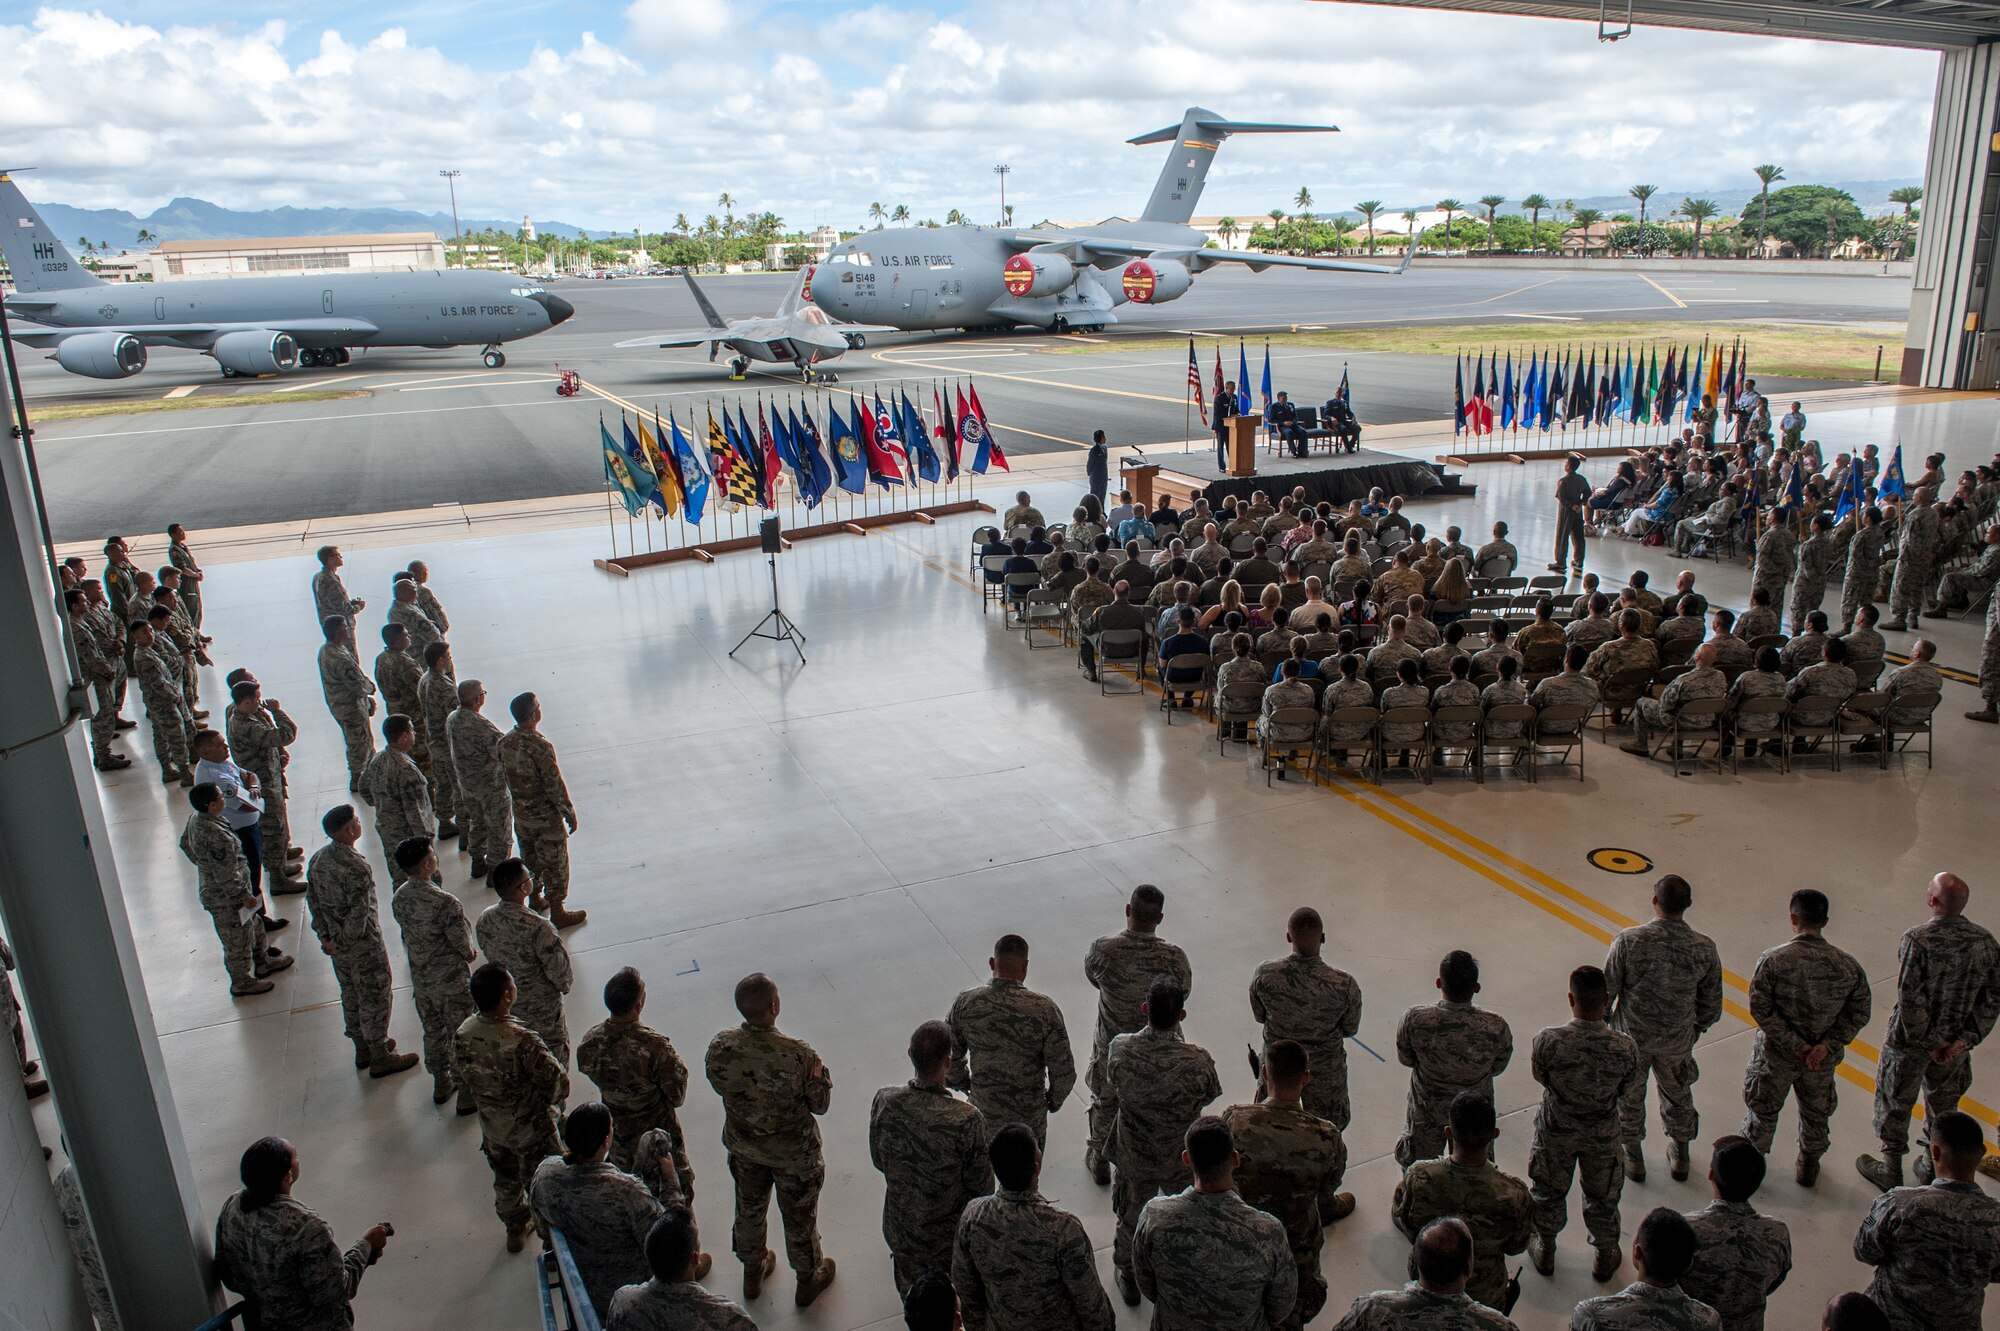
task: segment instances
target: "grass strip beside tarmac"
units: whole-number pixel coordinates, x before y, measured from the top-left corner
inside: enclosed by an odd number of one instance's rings
[[[1517,374],[1531,350],[1641,346],[1657,346],[1663,361],[1669,347],[1694,347],[1704,340],[1726,347],[1738,337],[1747,342],[1752,373],[1781,377],[1867,382],[1873,380],[1880,348],[1882,373],[1892,378],[1901,370],[1903,324],[1891,332],[1863,331],[1844,325],[1674,322],[1527,324],[1512,321],[1496,324],[1416,326],[1248,335],[1245,340],[1277,346],[1309,346],[1416,355],[1451,355],[1492,350],[1503,356],[1514,350]],[[1165,338],[1146,335],[1095,342],[1053,340],[1047,350],[1077,355],[1185,347],[1185,336]]]
[[[254,392],[227,396],[133,399],[88,403],[30,404],[30,417],[37,424],[106,416],[220,408],[283,405],[302,402],[371,398],[372,392],[363,389],[260,393]]]

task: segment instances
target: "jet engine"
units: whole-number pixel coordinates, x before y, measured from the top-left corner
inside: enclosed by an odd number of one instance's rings
[[[1057,252],[1015,254],[1003,266],[1002,279],[1008,293],[1018,299],[1051,295],[1068,289],[1075,279],[1076,269],[1071,260]]]
[[[1139,304],[1155,304],[1171,301],[1183,295],[1192,284],[1192,274],[1184,263],[1174,260],[1152,258],[1134,260],[1124,266],[1121,272],[1120,287],[1126,299]]]
[[[228,332],[218,337],[209,352],[227,373],[250,376],[273,374],[295,368],[298,360],[297,344],[291,335],[263,329]]]
[[[147,364],[147,349],[139,339],[129,334],[106,332],[74,336],[61,341],[55,349],[55,359],[68,372],[102,379],[118,379],[138,374]]]

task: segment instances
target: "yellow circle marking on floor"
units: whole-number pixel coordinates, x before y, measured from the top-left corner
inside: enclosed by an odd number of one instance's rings
[[[1636,851],[1620,848],[1600,848],[1590,852],[1587,857],[1588,863],[1601,870],[1613,873],[1631,875],[1643,873],[1653,868],[1653,861]]]

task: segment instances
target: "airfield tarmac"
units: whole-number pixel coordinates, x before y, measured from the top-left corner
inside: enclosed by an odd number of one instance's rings
[[[28,352],[20,367],[29,406],[352,389],[367,396],[76,419],[37,426],[38,459],[56,540],[91,539],[109,531],[153,531],[174,520],[196,529],[585,493],[602,484],[595,424],[627,405],[678,413],[684,427],[706,407],[757,396],[793,401],[828,390],[804,390],[787,367],[759,366],[736,385],[699,353],[613,348],[642,332],[700,326],[699,312],[678,277],[554,283],[579,312],[559,330],[507,347],[508,365],[494,372],[479,367],[475,349],[363,352],[341,370],[310,370],[252,384],[219,379],[211,361],[192,353],[157,349],[146,372],[115,384],[79,378]],[[1219,335],[1226,374],[1235,378],[1234,340],[1247,339],[1253,378],[1261,373],[1260,333],[1420,324],[1492,324],[1495,345],[1525,347],[1575,321],[1672,323],[1734,321],[1891,325],[1906,317],[1910,283],[1859,268],[1852,275],[1770,274],[1750,266],[1664,277],[1571,264],[1547,268],[1418,267],[1398,278],[1215,269],[1184,298],[1159,308],[1120,307],[1120,325],[1090,344],[1038,334],[886,335],[831,366],[841,378],[833,392],[906,386],[927,408],[935,380],[971,378],[1007,451],[1028,454],[1079,449],[1102,426],[1116,444],[1179,441],[1187,436],[1184,351],[1117,347],[1121,340],[1193,332],[1208,378]],[[1448,416],[1453,394],[1450,358],[1304,346],[1273,349],[1274,384],[1305,404],[1327,398],[1345,370],[1364,426]],[[703,280],[724,318],[771,312],[794,279],[772,273]],[[558,367],[578,369],[592,391],[564,400],[553,393]],[[1809,381],[1766,381],[1774,391],[1811,387]]]

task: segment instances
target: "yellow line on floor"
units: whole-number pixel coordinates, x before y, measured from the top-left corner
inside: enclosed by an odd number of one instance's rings
[[[1668,290],[1652,277],[1641,274],[1642,280],[1646,282],[1668,298],[1677,307],[1683,309],[1688,308],[1688,303]],[[1738,303],[1732,301],[1727,303]]]

